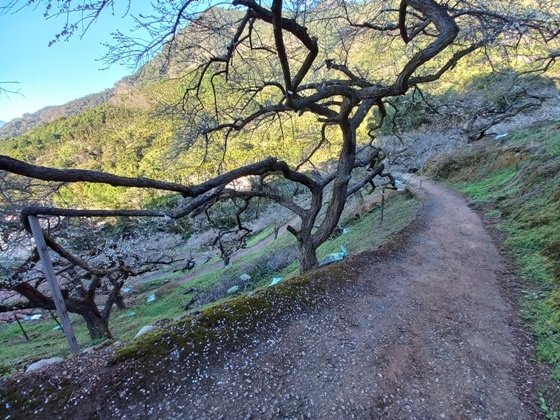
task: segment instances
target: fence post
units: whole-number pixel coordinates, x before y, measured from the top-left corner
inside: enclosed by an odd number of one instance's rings
[[[50,258],[41,227],[36,216],[30,215],[28,218],[30,226],[35,242],[42,264],[44,273],[47,279],[56,308],[61,322],[63,330],[67,338],[71,352],[78,353],[80,348],[74,333],[62,294],[60,287],[57,281],[54,269]]]
[[[385,197],[385,187],[382,188],[381,207],[380,222],[381,226],[383,223],[384,215]]]

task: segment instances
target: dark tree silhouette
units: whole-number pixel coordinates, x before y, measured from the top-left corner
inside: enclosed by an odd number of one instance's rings
[[[145,43],[117,32],[108,60],[116,61],[129,60],[139,64],[156,55],[161,66],[171,65],[181,56],[187,63],[184,97],[178,107],[188,107],[190,113],[184,117],[189,129],[189,141],[216,139],[219,135],[225,143],[236,132],[255,129],[268,123],[312,113],[323,128],[317,131],[317,144],[299,165],[293,167],[272,157],[228,171],[199,185],[182,185],[156,180],[123,177],[93,171],[45,168],[0,156],[0,169],[33,178],[62,182],[96,182],[119,186],[151,188],[177,192],[193,199],[186,209],[172,215],[184,217],[194,209],[227,199],[248,200],[255,198],[267,198],[294,212],[302,219],[298,227],[290,226],[289,230],[298,240],[301,270],[306,271],[318,265],[316,249],[330,237],[338,222],[349,195],[374,182],[376,176],[391,178],[385,171],[382,152],[369,143],[387,115],[384,101],[404,94],[415,87],[438,80],[467,55],[499,47],[504,58],[515,56],[519,50],[530,44],[543,54],[525,57],[540,70],[546,70],[556,58],[560,29],[554,1],[517,2],[513,1],[443,2],[432,0],[373,1],[366,4],[338,1],[309,2],[274,0],[270,3],[242,0],[220,3],[189,0],[175,2],[155,1],[152,15],[137,16],[138,26],[146,32]],[[114,5],[113,0],[59,3],[48,0],[42,2],[50,14],[67,14],[69,23],[58,36],[68,36],[93,22]],[[380,74],[371,74],[351,52],[363,41],[363,54],[391,53],[386,49],[367,49],[376,44],[391,43],[391,48],[405,50],[400,59]],[[335,170],[330,173],[309,175],[303,170],[330,137],[336,138],[340,146]],[[310,193],[310,201],[306,208],[271,188],[265,179],[274,174],[298,184]],[[257,178],[250,190],[229,189],[229,183],[243,177]],[[367,125],[368,138],[358,139],[359,128]],[[51,209],[49,214],[63,214],[63,210]]]

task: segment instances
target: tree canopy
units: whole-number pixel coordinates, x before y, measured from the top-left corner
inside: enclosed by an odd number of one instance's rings
[[[26,156],[0,156],[0,170],[39,180],[69,184],[88,183],[176,192],[186,198],[181,209],[152,215],[179,218],[226,200],[235,201],[242,212],[251,200],[264,198],[287,208],[301,219],[287,229],[297,238],[302,272],[318,266],[316,250],[335,230],[348,197],[366,186],[376,187],[378,177],[394,182],[384,163],[385,155],[374,142],[377,131],[383,126],[391,101],[443,78],[470,56],[493,67],[511,66],[526,73],[547,71],[559,56],[560,20],[555,0],[453,2],[426,0],[352,2],[344,0],[307,2],[277,0],[261,3],[251,0],[224,2],[156,0],[151,14],[135,16],[140,36],[117,33],[105,59],[109,62],[128,62],[141,67],[143,74],[158,74],[177,81],[158,111],[168,119],[166,140],[173,136],[177,154],[198,148],[203,163],[210,160],[217,173],[202,180],[182,179],[162,170],[164,180],[149,178],[150,168],[139,169],[142,151],[124,147],[134,171],[64,168],[75,157],[76,149],[66,149],[58,162],[62,169],[24,162]],[[82,31],[113,8],[117,0],[78,1],[13,1],[9,7],[43,5],[47,14],[66,14],[68,22],[54,38],[60,39]],[[253,155],[248,160],[240,156],[241,144],[279,143],[286,135],[286,127],[297,123],[293,142],[305,145],[296,155],[282,158]],[[55,216],[100,216],[99,210],[34,207],[22,213]],[[271,180],[280,177],[306,191],[310,200],[304,205],[277,189]],[[314,164],[314,157],[332,143],[336,164],[321,171]],[[231,183],[247,177],[249,188],[237,188]],[[158,141],[150,135],[150,124],[146,124],[146,142]],[[104,216],[121,215],[123,210],[105,210]],[[127,214],[147,215],[146,210],[136,209]],[[232,149],[238,151],[237,159],[227,155]]]

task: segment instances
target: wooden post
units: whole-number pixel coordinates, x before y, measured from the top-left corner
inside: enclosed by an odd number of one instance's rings
[[[57,281],[53,266],[48,253],[48,249],[40,225],[36,216],[30,215],[28,218],[30,226],[42,264],[44,273],[47,279],[56,308],[66,336],[68,341],[71,352],[77,353],[81,350],[75,336],[65,304],[60,287]]]

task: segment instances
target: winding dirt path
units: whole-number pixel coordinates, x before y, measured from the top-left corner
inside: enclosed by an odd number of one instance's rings
[[[366,252],[345,261],[343,266],[348,285],[325,295],[325,303],[306,311],[295,309],[287,321],[270,320],[267,333],[255,336],[253,343],[236,352],[227,353],[195,371],[183,368],[184,362],[177,361],[165,377],[151,377],[150,366],[141,366],[142,376],[126,367],[109,369],[103,356],[67,360],[63,371],[56,367],[56,381],[50,370],[43,373],[45,385],[54,386],[73,372],[81,384],[69,406],[60,409],[76,418],[119,418],[266,419],[270,418],[359,419],[381,418],[400,419],[452,418],[511,419],[539,418],[531,382],[534,371],[527,359],[532,354],[530,344],[519,328],[519,321],[507,298],[511,273],[477,214],[469,209],[464,199],[433,182],[423,181],[425,203],[423,213],[413,227],[414,234],[395,244],[396,249]],[[119,385],[116,392],[102,385],[109,375],[115,375]],[[39,377],[22,375],[22,387],[28,390]],[[39,410],[27,418],[45,418],[46,414]]]
[[[465,201],[453,193],[429,181],[424,181],[423,188],[427,195],[422,228],[395,254],[383,258],[368,252],[351,259],[348,275],[355,276],[356,282],[347,290],[342,290],[329,307],[295,318],[273,336],[236,353],[228,355],[223,362],[205,369],[193,380],[186,381],[161,397],[151,398],[133,409],[134,413],[185,418],[380,418],[492,418],[517,419],[539,417],[530,400],[530,381],[523,378],[529,364],[517,350],[525,345],[515,332],[515,313],[501,293],[500,279],[507,270],[500,254],[476,213],[469,209]]]

